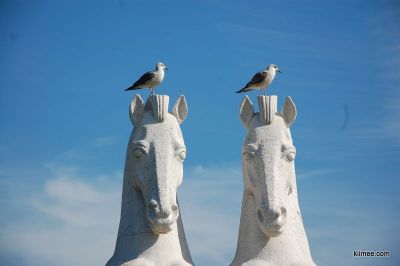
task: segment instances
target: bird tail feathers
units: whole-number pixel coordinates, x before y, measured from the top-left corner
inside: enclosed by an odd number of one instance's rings
[[[240,90],[235,93],[240,93],[250,91],[251,89],[247,87],[245,87]]]
[[[138,88],[133,85],[132,86],[124,90],[127,91],[132,90],[136,90],[140,88]]]

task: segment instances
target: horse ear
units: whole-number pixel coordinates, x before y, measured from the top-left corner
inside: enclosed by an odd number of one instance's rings
[[[289,128],[296,118],[297,114],[297,110],[295,105],[291,97],[289,95],[285,100],[284,104],[283,104],[281,112],[284,119]]]
[[[249,128],[250,126],[251,121],[254,114],[254,110],[253,105],[249,97],[247,96],[245,96],[242,101],[240,107],[240,117],[241,121],[246,128]]]
[[[188,114],[188,108],[185,96],[181,95],[177,100],[175,104],[171,113],[175,116],[179,124],[181,124],[186,118]]]
[[[137,94],[133,99],[129,107],[129,115],[132,122],[135,127],[141,120],[142,120],[144,112],[143,100],[139,94]]]

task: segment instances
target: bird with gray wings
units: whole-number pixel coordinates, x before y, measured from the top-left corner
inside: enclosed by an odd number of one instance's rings
[[[256,89],[261,89],[262,93],[262,95],[266,95],[265,93],[267,88],[272,82],[275,77],[276,73],[277,72],[281,72],[275,64],[269,64],[266,68],[265,70],[256,73],[248,83],[240,90],[235,93],[240,93],[250,91]]]
[[[156,68],[154,71],[150,71],[144,74],[131,86],[124,91],[133,90],[135,90],[145,88],[150,88],[151,92],[151,94],[154,94],[154,89],[160,85],[164,78],[165,72],[163,71],[168,69],[165,65],[164,63],[160,62],[156,64]]]

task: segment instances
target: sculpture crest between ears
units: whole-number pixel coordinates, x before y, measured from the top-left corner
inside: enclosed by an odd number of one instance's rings
[[[260,123],[268,125],[272,124],[275,120],[276,115],[281,115],[285,122],[289,128],[293,122],[296,118],[297,114],[296,106],[290,96],[287,97],[282,107],[281,113],[277,113],[277,96],[273,95],[269,96],[259,95],[257,98],[259,105],[260,110],[258,114],[259,120]],[[249,128],[251,121],[255,115],[253,105],[249,97],[245,96],[241,103],[240,108],[240,117],[242,122],[246,128]]]
[[[151,111],[154,118],[155,122],[163,122],[166,118],[168,113],[169,99],[169,95],[150,95],[147,100],[144,106],[141,96],[137,94],[133,99],[130,105],[129,112],[130,117],[133,124],[136,125],[143,119],[143,116],[146,111]],[[175,116],[180,125],[187,116],[188,110],[187,103],[185,98],[182,94],[176,102],[172,110],[171,114]]]

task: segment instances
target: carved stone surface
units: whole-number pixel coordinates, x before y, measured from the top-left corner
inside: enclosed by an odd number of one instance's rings
[[[260,110],[259,115],[260,120],[267,125],[271,124],[274,122],[275,114],[277,111],[277,96],[271,95],[273,96],[264,97],[266,96],[258,95],[257,98],[259,105]]]
[[[235,257],[231,265],[315,265],[312,259],[299,208],[294,163],[296,150],[293,144],[289,128],[296,118],[296,108],[291,98],[287,97],[280,113],[277,113],[277,96],[258,96],[258,101],[260,108],[260,113],[254,113],[254,108],[249,98],[245,96],[240,107],[240,119],[248,131],[243,147],[243,166],[244,190],[238,241]]]
[[[120,222],[115,250],[112,258],[108,261],[107,266],[122,265],[193,265],[187,244],[180,214],[177,196],[177,190],[183,180],[183,162],[186,156],[186,149],[179,124],[183,122],[187,115],[187,104],[184,96],[179,97],[171,113],[168,113],[169,96],[165,95],[153,95],[149,97],[145,106],[140,96],[136,95],[132,101],[129,110],[129,114],[134,127],[129,140],[126,156],[123,185]]]

